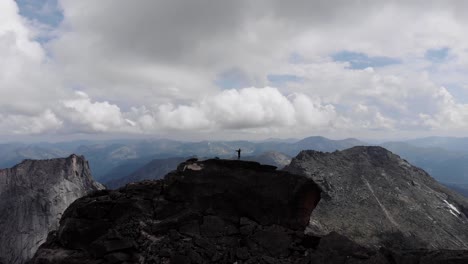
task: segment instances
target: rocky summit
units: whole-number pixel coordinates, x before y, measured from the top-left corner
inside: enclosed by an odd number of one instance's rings
[[[318,184],[323,191],[321,201],[312,213],[307,232],[321,237],[331,232],[337,232],[365,246],[372,247],[385,247],[413,249],[419,248],[436,249],[455,249],[464,250],[468,249],[468,204],[466,199],[444,187],[422,170],[413,166],[398,156],[381,147],[354,147],[346,150],[327,153],[312,151],[302,151],[284,170],[308,177]]]
[[[47,242],[39,250],[31,263],[121,263],[125,261],[132,263],[232,263],[237,260],[286,259],[294,252],[301,257],[304,252],[299,241],[308,222],[310,214],[320,199],[320,190],[314,182],[306,177],[294,175],[283,171],[276,171],[275,167],[252,162],[214,159],[201,162],[193,160],[180,164],[176,170],[166,176],[164,180],[146,181],[128,185],[118,190],[108,190],[95,193],[78,200],[67,209],[62,219],[58,231],[50,234]]]
[[[40,244],[44,243],[49,231],[57,229],[62,214],[73,201],[93,191],[104,188],[103,186],[93,181],[87,161],[81,156],[72,155],[67,158],[44,160],[26,160],[12,168],[0,170],[0,263],[7,264],[18,264],[23,263],[33,256]]]
[[[117,190],[102,190],[77,200],[65,211],[57,231],[49,234],[47,242],[42,245],[30,263],[36,264],[81,263],[171,263],[175,264],[206,263],[257,263],[266,264],[299,263],[303,264],[324,263],[464,263],[468,260],[468,253],[464,251],[431,251],[425,250],[401,251],[384,248],[378,250],[366,248],[335,232],[322,237],[306,234],[305,229],[309,223],[310,215],[320,203],[321,190],[311,178],[284,171],[278,171],[272,166],[261,165],[255,162],[215,159],[203,161],[192,159],[182,163],[162,180],[145,181],[131,184]]]

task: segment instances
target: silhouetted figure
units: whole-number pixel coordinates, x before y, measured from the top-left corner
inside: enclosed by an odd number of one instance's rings
[[[237,150],[236,151],[238,154],[238,159],[240,159],[241,153],[241,149],[240,148]]]

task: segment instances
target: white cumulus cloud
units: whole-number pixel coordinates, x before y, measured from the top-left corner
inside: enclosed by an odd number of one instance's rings
[[[77,98],[62,101],[57,110],[58,115],[76,130],[80,132],[114,132],[124,128],[124,126],[129,125],[131,126],[132,122],[127,122],[124,118],[119,107],[106,101],[102,102],[93,102],[86,93],[80,92],[76,92]]]
[[[318,134],[333,136],[373,137],[376,133],[383,137],[407,133],[418,135],[433,133],[463,135],[468,131],[468,78],[465,73],[468,66],[468,38],[464,32],[468,25],[468,20],[465,15],[468,5],[460,1],[305,1],[214,1],[203,0],[194,2],[153,0],[132,1],[120,0],[59,0],[60,7],[49,7],[55,10],[63,10],[63,22],[48,35],[54,37],[44,44],[37,41],[37,30],[29,18],[21,17],[15,0],[0,1],[0,135],[19,134],[134,133],[171,135],[175,130],[189,137],[194,133],[206,133],[207,137],[218,132],[249,137],[250,133],[262,134],[266,137],[296,137]],[[336,54],[344,51],[359,55],[361,60],[377,58],[366,67],[353,67],[352,61],[334,60]],[[428,50],[445,50],[448,55],[438,61],[426,57]],[[378,58],[389,58],[396,63],[387,66],[378,65]]]

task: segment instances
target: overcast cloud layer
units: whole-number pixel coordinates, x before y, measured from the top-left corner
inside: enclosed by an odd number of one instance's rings
[[[42,9],[32,9],[30,0],[0,0],[0,131],[0,138],[15,135],[138,134],[166,137],[177,135],[186,139],[236,137],[242,138],[295,137],[314,135],[371,138],[436,135],[464,136],[468,131],[468,20],[468,5],[463,1],[221,1],[199,0],[195,1],[59,0],[42,0]]]

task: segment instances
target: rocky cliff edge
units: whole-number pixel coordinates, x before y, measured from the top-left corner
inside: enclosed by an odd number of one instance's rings
[[[468,253],[456,251],[434,252],[430,251],[414,252],[396,252],[383,249],[379,251],[369,250],[334,232],[322,237],[305,235],[304,230],[308,224],[310,214],[320,202],[320,189],[312,179],[253,162],[225,160],[210,160],[202,161],[190,160],[179,165],[177,170],[167,175],[164,180],[146,181],[127,185],[121,189],[100,191],[77,200],[66,211],[61,221],[58,231],[50,233],[47,241],[39,250],[31,262],[35,264],[80,263],[171,263],[175,264],[204,263],[258,263],[267,264],[300,263],[460,263],[455,261],[468,260]]]
[[[431,249],[447,249],[468,250],[468,201],[463,197],[441,185],[423,170],[412,165],[397,155],[381,147],[365,146],[328,153],[308,150],[300,153],[285,170],[308,177],[318,184],[323,191],[321,201],[311,215],[311,220],[307,231],[312,234],[322,236],[332,232],[337,232],[365,246],[372,247],[394,247],[410,249],[426,248]]]
[[[12,168],[0,170],[0,262],[11,264],[20,264],[33,256],[37,249],[46,239],[48,232],[58,228],[59,220],[67,207],[75,200],[95,190],[103,189],[103,186],[92,179],[88,163],[82,156],[72,155],[66,158],[43,160],[25,160]]]

